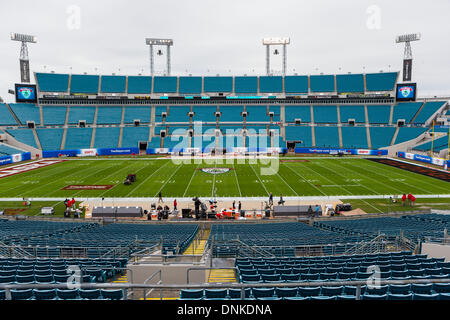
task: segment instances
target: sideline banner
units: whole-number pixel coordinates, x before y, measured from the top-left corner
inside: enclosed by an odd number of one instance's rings
[[[398,152],[397,154],[399,158],[402,158],[421,162],[425,163],[432,164],[443,167],[450,166],[450,161],[446,161],[445,159],[432,157],[423,155],[415,154],[403,152]]]
[[[30,152],[26,152],[28,153],[17,154],[0,157],[0,166],[9,164],[18,163],[24,161],[32,160],[31,159],[31,154]]]
[[[388,155],[388,151],[386,150],[378,150],[356,149],[337,149],[317,148],[296,148],[294,153],[303,154],[328,154],[335,155],[341,153],[341,154],[354,155],[360,155],[381,156]]]

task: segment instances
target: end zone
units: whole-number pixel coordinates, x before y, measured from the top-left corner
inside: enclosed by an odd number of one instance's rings
[[[7,167],[9,168],[0,169],[0,178],[3,178],[19,174],[33,170],[45,167],[66,161],[67,160],[50,160],[46,159],[48,160],[39,160],[29,163],[15,166]]]

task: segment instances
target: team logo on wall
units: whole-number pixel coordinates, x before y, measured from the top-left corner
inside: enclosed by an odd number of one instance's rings
[[[402,96],[406,98],[410,96],[410,95],[413,91],[413,88],[412,87],[408,87],[404,86],[406,87],[401,87],[400,90]]]
[[[202,172],[215,175],[222,174],[226,173],[230,171],[230,168],[204,168],[200,169]]]
[[[29,88],[21,88],[19,91],[22,96],[26,99],[29,99],[33,93],[33,91]]]

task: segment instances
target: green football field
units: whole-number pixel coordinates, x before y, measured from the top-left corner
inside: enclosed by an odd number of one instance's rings
[[[13,198],[32,197],[37,198],[94,197],[115,198],[156,197],[161,190],[163,197],[191,198],[195,196],[204,197],[216,197],[266,197],[271,191],[276,197],[282,194],[287,197],[320,196],[345,196],[390,195],[408,193],[419,195],[450,194],[450,183],[437,179],[359,158],[284,158],[279,161],[277,173],[270,175],[262,175],[262,168],[268,168],[267,164],[245,162],[234,160],[222,160],[217,163],[209,162],[177,164],[169,159],[158,160],[154,159],[113,159],[71,160],[7,177],[0,178],[0,198]],[[70,185],[110,185],[110,190],[62,190]],[[129,186],[122,184],[128,174],[137,174],[137,181]],[[224,172],[216,175],[206,171],[212,168]]]

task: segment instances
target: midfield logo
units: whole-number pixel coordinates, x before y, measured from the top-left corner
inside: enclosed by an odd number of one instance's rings
[[[212,175],[222,174],[226,173],[230,171],[230,168],[202,168],[201,171],[205,173],[214,174]]]

